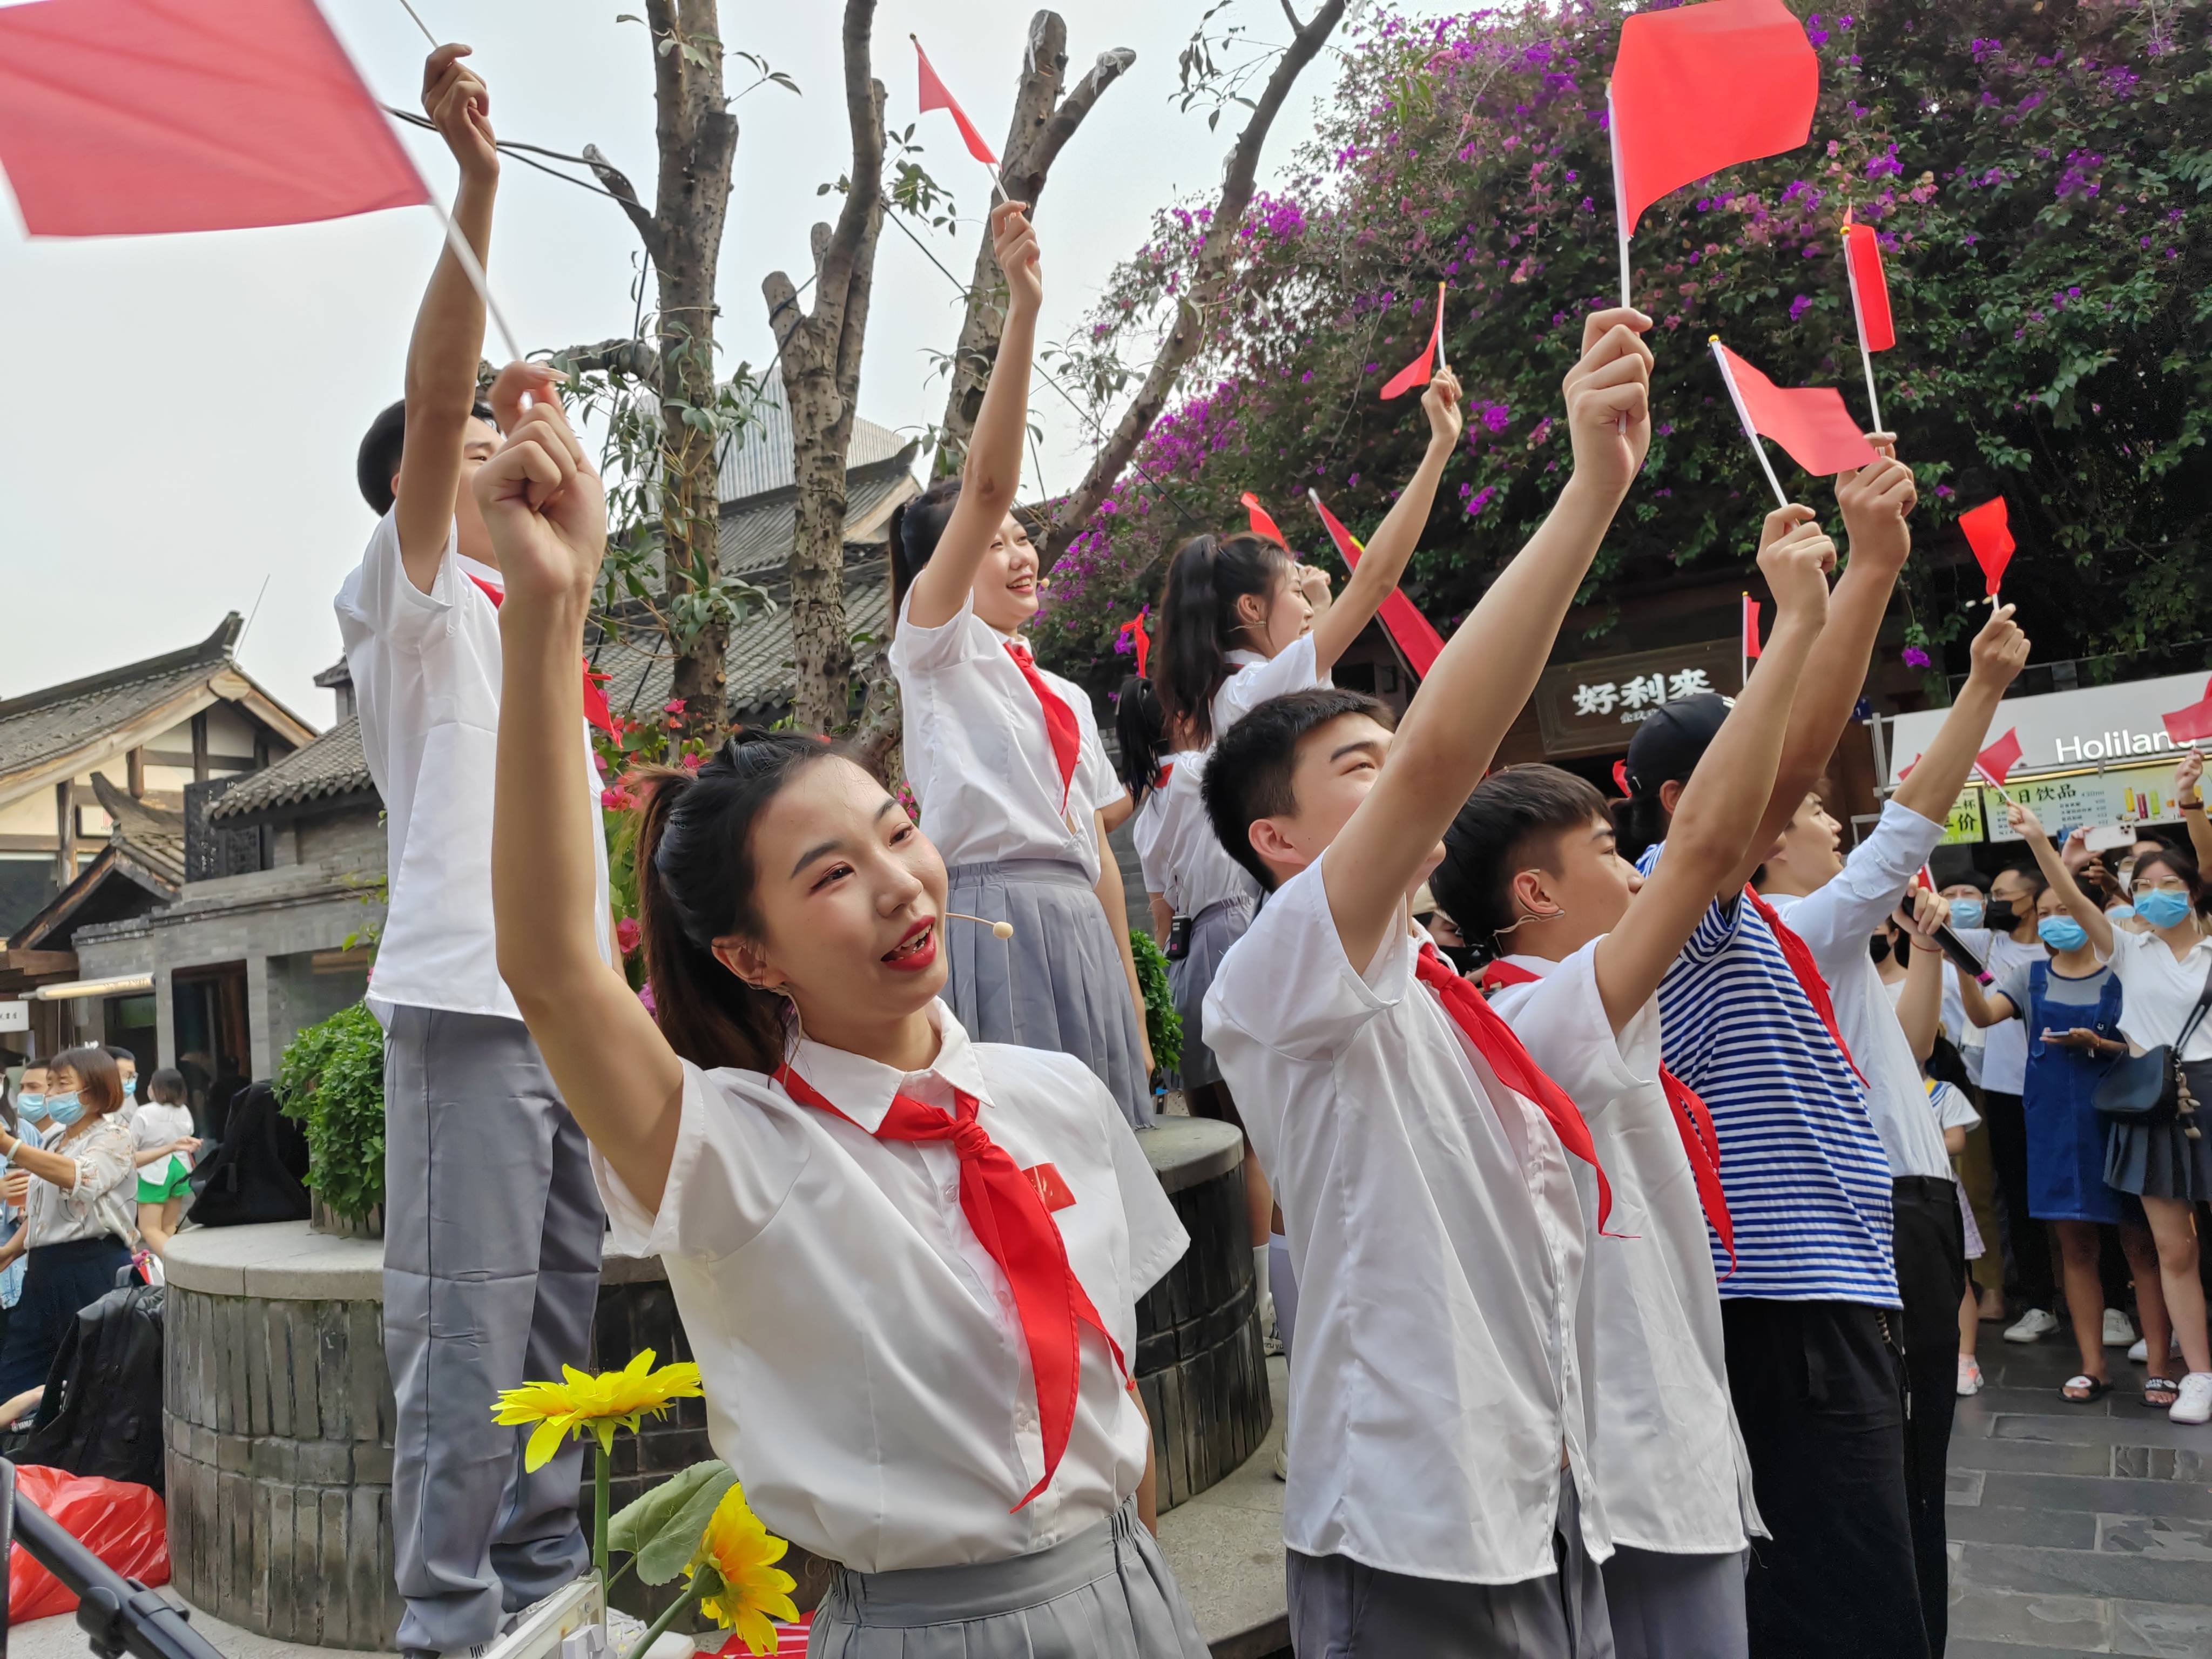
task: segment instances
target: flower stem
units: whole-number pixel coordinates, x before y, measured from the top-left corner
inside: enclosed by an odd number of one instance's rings
[[[649,1652],[653,1644],[700,1601],[707,1587],[705,1572],[694,1575],[683,1595],[654,1620],[628,1653],[641,1659]]]
[[[594,1483],[593,1565],[600,1579],[603,1597],[606,1591],[609,1547],[611,1449],[602,1444],[595,1449]]]

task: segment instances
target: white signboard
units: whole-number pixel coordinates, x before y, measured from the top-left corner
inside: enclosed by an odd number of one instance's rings
[[[2191,711],[2212,698],[2212,688],[2201,672],[2003,700],[1978,747],[1986,747],[2014,731],[2021,746],[2021,772],[2121,763],[2178,754],[2179,749],[2167,732],[2164,716]],[[1926,749],[1949,712],[1940,708],[1900,715],[1885,723],[1892,787]]]
[[[21,1000],[0,1001],[0,1032],[26,1031],[30,1029],[29,1008],[27,1002]]]

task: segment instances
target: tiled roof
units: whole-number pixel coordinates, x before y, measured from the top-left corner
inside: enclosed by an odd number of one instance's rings
[[[210,820],[234,820],[320,799],[333,799],[374,788],[365,759],[358,715],[346,719],[325,734],[264,769],[242,778],[222,794],[208,813]]]
[[[795,491],[787,489],[726,508],[720,528],[720,560],[724,574],[759,581],[772,573],[779,576],[789,556],[795,528]],[[919,490],[911,474],[903,465],[883,465],[881,457],[865,470],[858,462],[848,472],[847,544],[884,543],[888,509]]]
[[[173,890],[181,886],[185,873],[185,821],[183,812],[132,797],[109,781],[103,774],[94,774],[92,784],[100,805],[115,823],[112,839],[117,847]]]
[[[793,444],[788,404],[780,376],[771,374],[757,408],[756,422],[746,431],[744,441],[725,453],[720,471],[720,496],[725,504],[794,485]],[[890,459],[910,441],[892,431],[856,416],[848,447],[848,470]]]
[[[210,635],[195,646],[0,702],[0,777],[68,754],[109,730],[187,692],[226,664],[243,624],[238,613],[230,612]]]

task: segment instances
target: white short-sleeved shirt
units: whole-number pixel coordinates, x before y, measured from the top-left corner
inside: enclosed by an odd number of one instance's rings
[[[1218,902],[1240,899],[1256,905],[1261,893],[1257,881],[1226,853],[1214,830],[1202,799],[1203,781],[1211,750],[1178,752],[1168,758],[1171,768],[1167,781],[1147,797],[1146,809],[1158,800],[1157,816],[1148,827],[1140,811],[1136,840],[1149,890],[1162,893],[1176,914],[1194,918]],[[1155,884],[1156,872],[1164,884]]]
[[[1172,874],[1161,846],[1161,833],[1165,816],[1166,798],[1164,787],[1157,784],[1146,793],[1131,820],[1131,836],[1147,893],[1167,898]],[[1183,757],[1178,756],[1170,757],[1170,764]]]
[[[1139,1483],[1149,1441],[1143,1415],[1097,1333],[1082,1329],[1079,1395],[1070,1438],[1050,1487],[1016,1510],[1045,1468],[1027,1343],[1006,1279],[963,1215],[957,1154],[947,1145],[874,1139],[896,1092],[950,1110],[957,1089],[981,1102],[977,1124],[1025,1169],[1050,1163],[1076,1200],[1054,1212],[1075,1273],[1123,1355],[1134,1364],[1135,1303],[1186,1250],[1188,1237],[1110,1094],[1080,1062],[1059,1054],[970,1041],[941,1001],[931,1008],[943,1045],[928,1070],[903,1075],[859,1056],[798,1040],[790,1065],[852,1121],[798,1103],[760,1073],[685,1065],[678,1140],[658,1214],[644,1210],[594,1148],[592,1153],[618,1254],[660,1256],[706,1382],[710,1439],[769,1528],[818,1554],[863,1572],[988,1562],[1035,1552],[1078,1534],[1111,1514]]]
[[[368,996],[380,1019],[399,1005],[518,1018],[520,1012],[497,971],[490,876],[492,817],[502,651],[496,609],[478,584],[501,590],[499,572],[460,555],[451,534],[430,592],[417,588],[404,570],[394,514],[379,521],[360,565],[346,578],[334,602],[359,710],[363,753],[387,816],[389,901]],[[602,959],[612,962],[606,856],[599,816],[600,778],[587,726],[579,722],[592,811],[596,930]]]
[[[957,615],[943,625],[926,629],[907,619],[908,594],[889,656],[902,693],[904,769],[921,808],[921,827],[949,866],[1039,858],[1077,864],[1093,884],[1102,874],[1093,816],[1127,793],[1105,754],[1088,696],[1073,684],[1037,665],[1039,677],[1071,708],[1079,725],[1080,747],[1063,811],[1061,780],[1038,697],[1006,648],[1008,638],[975,616],[970,594]]]
[[[130,1118],[136,1147],[141,1151],[192,1136],[195,1131],[190,1107],[150,1101],[136,1108]]]
[[[1981,1117],[1964,1092],[1948,1082],[1932,1079],[1927,1080],[1927,1100],[1939,1129],[1945,1131],[1955,1127],[1970,1130],[1981,1122]]]
[[[2111,965],[2124,991],[2118,1027],[2136,1051],[2142,1052],[2162,1044],[2172,1044],[2189,1021],[2212,970],[2212,939],[2199,937],[2184,957],[2177,958],[2160,936],[2114,927]],[[2197,1024],[2180,1057],[2186,1061],[2212,1059],[2212,1013]]]
[[[1204,1003],[1204,1026],[1285,1215],[1300,1307],[1292,1357],[1285,1536],[1291,1548],[1416,1577],[1482,1583],[1515,1583],[1555,1571],[1553,1540],[1565,1451],[1582,1502],[1582,1531],[1594,1559],[1611,1554],[1603,1493],[1586,1455],[1589,1401],[1577,1322],[1587,1224],[1565,1152],[1538,1108],[1502,1085],[1415,972],[1415,939],[1403,915],[1364,973],[1347,959],[1322,883],[1330,854],[1282,884],[1224,958]]]
[[[1874,830],[1851,853],[1839,872],[1809,896],[1766,895],[1769,904],[1808,945],[1829,989],[1838,1029],[1867,1085],[1867,1107],[1894,1176],[1952,1178],[1939,1130],[1926,1109],[1923,1078],[1888,991],[1871,958],[1867,944],[1875,928],[1894,909],[1943,832],[1943,827],[1892,799]]]
[[[1316,641],[1309,631],[1270,659],[1249,650],[1231,650],[1224,657],[1233,670],[1215,693],[1211,707],[1213,738],[1218,741],[1256,706],[1273,697],[1331,683],[1328,677],[1316,673]]]
[[[1540,1066],[1572,1097],[1586,1119],[1613,1199],[1607,1233],[1590,1238],[1582,1295],[1591,1338],[1586,1365],[1595,1404],[1590,1423],[1591,1454],[1615,1544],[1667,1553],[1729,1553],[1745,1548],[1747,1533],[1765,1534],[1753,1497],[1751,1468],[1729,1395],[1722,1320],[1706,1220],[1673,1112],[1660,1082],[1661,1013],[1655,996],[1614,1036],[1596,983],[1594,939],[1562,962],[1516,954],[1505,961],[1538,978],[1495,991],[1490,1003],[1512,1026]],[[1595,1215],[1595,1177],[1579,1163],[1572,1166],[1587,1212]]]

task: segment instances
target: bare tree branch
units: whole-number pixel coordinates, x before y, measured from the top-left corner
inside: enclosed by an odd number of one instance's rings
[[[1281,9],[1294,32],[1303,32],[1305,26],[1297,16],[1290,0],[1280,0]]]
[[[609,194],[616,199],[642,239],[647,256],[658,264],[665,241],[658,224],[639,199],[631,181],[593,144],[585,145],[582,159]]]
[[[1048,571],[1091,520],[1164,410],[1183,368],[1202,343],[1206,317],[1224,293],[1231,270],[1237,230],[1255,191],[1257,165],[1270,128],[1300,74],[1316,55],[1346,10],[1346,0],[1325,0],[1310,22],[1302,27],[1279,59],[1228,158],[1222,190],[1195,258],[1192,281],[1179,299],[1176,320],[1138,392],[1079,486],[1061,501],[1039,560]]]

